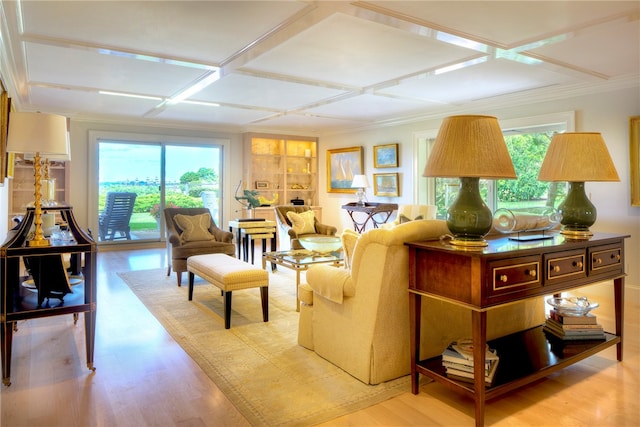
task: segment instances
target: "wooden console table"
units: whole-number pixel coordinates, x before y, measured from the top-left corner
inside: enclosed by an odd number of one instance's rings
[[[72,314],[76,321],[79,313],[84,313],[86,356],[86,365],[89,370],[94,371],[93,361],[96,318],[96,244],[92,237],[79,227],[73,215],[71,207],[56,206],[43,209],[51,213],[58,213],[67,226],[73,239],[61,240],[51,240],[51,245],[43,247],[29,247],[27,243],[28,234],[34,219],[34,208],[29,208],[18,230],[9,231],[8,236],[0,249],[0,268],[1,290],[0,296],[1,314],[1,337],[2,377],[5,387],[10,385],[12,343],[13,333],[18,321],[59,315]],[[71,258],[72,275],[81,276],[83,285],[74,286],[72,293],[60,292],[64,285],[69,286],[61,259],[63,254],[69,254]],[[31,265],[34,284],[34,289],[27,289],[23,284],[27,277],[21,275],[21,263],[24,259]]]
[[[551,239],[532,242],[517,242],[504,237],[490,239],[488,247],[477,250],[460,250],[440,241],[419,242],[409,243],[409,283],[410,301],[412,394],[418,394],[420,373],[474,398],[476,426],[484,426],[485,401],[537,380],[612,346],[617,345],[617,359],[621,362],[623,355],[624,256],[624,240],[628,235],[596,233],[590,240],[567,240],[558,233]],[[606,334],[605,340],[594,340],[590,345],[582,346],[582,352],[565,355],[555,350],[553,338],[547,337],[540,326],[490,341],[489,346],[497,350],[500,359],[493,385],[487,388],[484,381],[487,310],[516,301],[553,294],[606,280],[613,280],[615,312],[615,332]],[[421,304],[423,295],[466,307],[472,311],[471,321],[474,353],[474,383],[460,382],[447,377],[440,356],[420,361]]]
[[[361,233],[365,231],[368,222],[371,221],[374,228],[378,228],[379,225],[386,223],[393,212],[398,209],[398,205],[389,203],[366,203],[362,206],[354,202],[342,206],[348,213],[353,222],[355,231]],[[362,213],[366,214],[364,221],[358,221],[358,217],[354,217],[354,213]],[[381,215],[381,220],[374,217],[379,214]]]

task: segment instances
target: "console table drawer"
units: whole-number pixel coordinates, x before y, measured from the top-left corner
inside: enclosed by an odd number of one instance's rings
[[[609,272],[613,270],[618,270],[622,271],[623,261],[622,248],[617,245],[611,245],[607,246],[603,246],[590,248],[589,253],[590,264],[589,269],[590,274],[599,274],[603,272]]]
[[[565,252],[558,254],[549,254],[545,256],[546,282],[549,283],[566,279],[568,280],[586,277],[587,268],[586,265],[586,253],[583,249],[579,251]]]
[[[489,263],[489,268],[492,274],[492,287],[489,291],[489,295],[499,295],[508,292],[512,292],[541,287],[541,278],[540,258],[536,256],[512,259],[507,261],[498,261]]]

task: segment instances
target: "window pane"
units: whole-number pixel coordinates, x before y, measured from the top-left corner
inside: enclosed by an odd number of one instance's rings
[[[546,183],[538,180],[538,174],[549,144],[555,132],[540,132],[536,133],[527,133],[505,136],[505,140],[518,178],[514,180],[499,180],[496,184],[497,208],[517,208],[542,206],[555,207],[554,199],[564,194],[564,183]]]
[[[165,183],[166,189],[165,206],[188,207],[208,207],[215,222],[220,226],[220,199],[221,195],[220,186],[221,167],[220,162],[220,148],[215,146],[199,146],[167,145],[166,150],[166,168],[165,173],[166,179]]]
[[[152,144],[141,144],[121,142],[110,142],[100,141],[98,153],[99,159],[99,189],[98,210],[100,214],[99,225],[99,241],[108,241],[159,240],[160,236],[159,230],[160,220],[158,211],[152,212],[152,207],[158,204],[160,199],[160,182],[161,146]],[[107,197],[108,193],[136,193],[132,215],[128,218],[121,217],[124,210],[122,198],[114,202],[114,206],[106,206]]]

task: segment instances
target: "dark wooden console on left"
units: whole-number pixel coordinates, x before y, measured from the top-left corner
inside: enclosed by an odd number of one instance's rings
[[[77,319],[79,313],[84,313],[86,345],[86,357],[88,370],[94,371],[93,361],[96,317],[96,243],[90,235],[78,226],[71,207],[63,206],[42,208],[49,213],[54,213],[68,227],[69,235],[65,240],[51,240],[51,246],[33,247],[28,246],[29,233],[34,220],[34,208],[28,208],[25,216],[18,229],[9,231],[7,238],[0,249],[0,275],[1,283],[0,302],[2,377],[4,386],[10,386],[12,343],[14,330],[17,330],[17,322],[22,320],[71,314]],[[70,260],[70,274],[81,283],[71,288],[67,285],[62,259],[67,253]],[[25,282],[30,278],[22,274],[25,261],[31,268],[33,282]]]

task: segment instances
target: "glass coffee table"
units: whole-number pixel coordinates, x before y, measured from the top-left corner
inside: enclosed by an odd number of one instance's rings
[[[337,267],[344,265],[344,255],[342,250],[322,254],[304,249],[298,250],[264,252],[262,256],[262,268],[266,269],[267,262],[271,262],[272,266],[279,265],[296,271],[296,311],[299,311],[298,288],[300,284],[300,272],[308,270],[313,264],[329,263]]]

